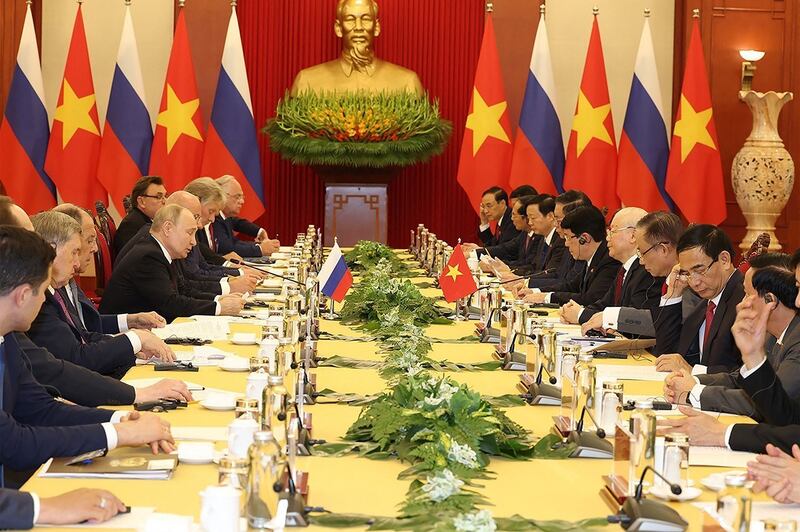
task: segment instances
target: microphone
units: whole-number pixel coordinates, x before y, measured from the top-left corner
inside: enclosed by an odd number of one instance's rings
[[[288,281],[304,287],[304,284],[298,281],[278,274],[270,271],[265,268],[263,268],[247,264],[243,261],[233,258],[228,261],[229,262],[249,268],[264,273],[268,275]]]
[[[542,380],[542,371],[546,372],[549,376],[549,383],[553,385],[557,384],[557,378],[554,376],[546,369],[544,364],[540,364],[539,372],[536,378],[536,384],[541,384]]]
[[[534,278],[541,276],[550,274],[556,272],[558,268],[550,268],[531,274],[523,276],[519,276],[499,283],[501,285],[510,283],[525,279]],[[474,293],[484,289],[491,288],[491,285],[484,285],[477,288]]]
[[[642,498],[643,484],[644,478],[648,470],[661,479],[670,486],[671,493],[675,495],[679,495],[682,493],[682,489],[680,485],[675,483],[670,482],[667,478],[650,466],[648,464],[643,470],[639,481],[636,487],[634,498],[639,502]]]
[[[584,419],[584,415],[588,414],[590,418],[597,428],[596,433],[599,438],[605,438],[606,434],[605,430],[597,423],[591,412],[587,407],[587,405],[584,405],[578,422],[576,425],[576,430],[579,434],[583,431]]]

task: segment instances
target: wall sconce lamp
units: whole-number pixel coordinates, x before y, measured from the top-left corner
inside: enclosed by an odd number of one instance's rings
[[[742,59],[741,88],[742,91],[750,91],[752,88],[752,82],[756,69],[755,63],[763,58],[765,54],[764,51],[748,49],[750,50],[739,50],[739,54]]]

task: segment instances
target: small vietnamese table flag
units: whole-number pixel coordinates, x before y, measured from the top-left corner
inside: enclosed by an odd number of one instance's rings
[[[454,248],[449,260],[439,278],[439,285],[443,293],[444,297],[448,302],[452,302],[470,295],[477,290],[477,286],[468,265],[460,244]]]

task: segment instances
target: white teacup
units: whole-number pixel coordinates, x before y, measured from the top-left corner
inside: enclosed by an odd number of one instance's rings
[[[254,435],[259,429],[259,423],[250,416],[245,415],[233,420],[228,426],[228,450],[231,455],[242,458],[247,456],[249,448],[253,441]]]
[[[209,463],[213,461],[214,453],[214,446],[213,442],[181,442],[178,446],[178,458],[180,462],[192,464]]]
[[[212,407],[225,408],[229,407],[231,408],[235,407],[235,403],[236,399],[233,394],[228,394],[216,392],[209,392],[206,396],[203,402],[208,405]]]
[[[202,530],[206,532],[240,532],[240,524],[241,490],[228,486],[210,486],[200,493],[202,502],[200,519]]]

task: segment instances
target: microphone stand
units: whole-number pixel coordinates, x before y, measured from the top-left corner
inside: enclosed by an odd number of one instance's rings
[[[561,395],[562,391],[560,387],[556,386],[558,380],[546,369],[544,364],[541,364],[534,382],[527,387],[527,392],[532,397],[528,400],[528,404],[535,405],[561,406]],[[547,383],[542,382],[542,372],[547,372],[549,378]]]
[[[264,273],[270,276],[282,279],[298,285],[305,289],[304,284],[294,279],[284,276],[278,274],[268,270],[265,268],[258,267],[244,262],[237,259],[229,259],[229,262]]]
[[[569,434],[568,441],[576,444],[576,448],[570,456],[574,457],[610,459],[613,457],[613,445],[605,439],[606,434],[604,429],[600,428],[589,408],[584,404],[576,429]],[[598,428],[592,432],[583,431],[584,421],[584,417],[586,413]]]
[[[668,484],[672,493],[679,496],[682,492],[682,488],[678,485],[670,482],[648,464],[643,470],[639,482],[636,487],[634,496],[627,498],[617,514],[608,517],[608,523],[619,523],[623,529],[635,532],[649,530],[656,530],[670,532],[681,532],[688,529],[688,523],[673,509],[662,502],[646,499],[642,495],[644,477],[649,470]]]

